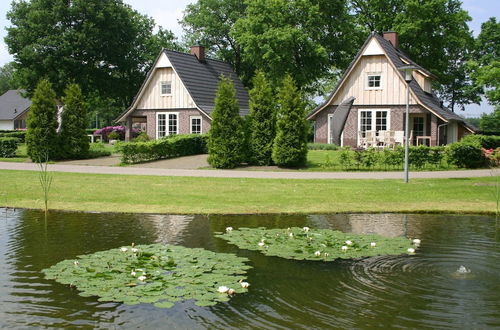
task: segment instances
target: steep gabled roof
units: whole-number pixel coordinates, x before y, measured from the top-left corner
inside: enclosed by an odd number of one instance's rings
[[[218,86],[220,76],[223,75],[232,79],[236,90],[236,98],[240,107],[240,114],[244,115],[248,114],[249,108],[249,99],[247,91],[229,64],[217,60],[207,59],[203,62],[198,61],[195,55],[166,50],[165,52],[172,64],[172,65],[187,89],[196,105],[209,114],[213,111],[215,104],[215,98]]]
[[[30,99],[26,98],[21,95],[25,90],[9,90],[0,96],[0,120],[13,120],[15,119],[28,110],[32,103]]]
[[[308,119],[320,111],[331,102],[333,97],[362,55],[364,50],[372,38],[375,38],[387,56],[388,59],[396,69],[402,80],[403,76],[399,68],[409,64],[416,66],[418,70],[422,72],[426,75],[434,78],[435,76],[431,73],[411,60],[405,53],[393,46],[391,42],[385,39],[380,35],[378,33],[372,32],[363,45],[335,88],[323,104],[322,104],[315,109],[308,115]],[[431,94],[424,92],[414,78],[410,84],[410,89],[413,94],[420,104],[435,114],[446,122],[452,120],[463,122],[468,129],[473,130],[474,128],[458,115],[445,107],[442,107],[440,101],[435,94]]]
[[[238,77],[229,64],[218,60],[208,59],[204,61],[199,61],[195,55],[191,54],[163,49],[155,63],[148,73],[142,85],[134,99],[131,106],[123,113],[119,117],[116,121],[122,121],[135,109],[135,105],[143,92],[156,69],[156,63],[163,53],[166,55],[171,64],[173,69],[177,74],[182,82],[199,110],[203,111],[209,118],[215,106],[215,99],[220,76],[223,75],[230,78],[233,82],[236,90],[236,96],[240,109],[240,116],[246,116],[249,111],[249,97],[247,91]]]

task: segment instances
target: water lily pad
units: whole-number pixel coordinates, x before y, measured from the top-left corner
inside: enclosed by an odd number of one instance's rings
[[[255,250],[267,255],[297,260],[332,261],[340,258],[347,259],[384,255],[410,254],[411,249],[416,249],[411,240],[401,237],[390,238],[377,235],[360,235],[325,229],[294,228],[282,229],[269,229],[261,227],[259,228],[242,228],[215,235],[242,249]]]
[[[229,295],[218,293],[219,286],[226,286],[234,289],[235,293],[245,293],[248,289],[242,289],[239,281],[244,280],[246,270],[252,267],[245,264],[248,259],[225,253],[216,253],[202,249],[193,249],[177,246],[155,244],[151,245],[128,246],[87,255],[78,256],[76,260],[65,260],[43,271],[47,279],[53,279],[63,284],[74,286],[80,291],[80,295],[86,297],[97,296],[99,301],[110,301],[133,305],[141,303],[151,303],[160,308],[171,308],[176,301],[194,300],[198,306],[211,306],[221,301],[229,301]],[[195,270],[192,265],[197,265]]]

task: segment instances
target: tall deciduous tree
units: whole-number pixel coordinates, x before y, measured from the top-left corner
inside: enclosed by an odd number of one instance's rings
[[[326,76],[334,65],[338,68],[345,68],[352,56],[357,35],[345,1],[341,0],[330,1],[312,0],[254,0],[247,2],[246,16],[237,21],[232,32],[238,42],[242,46],[244,57],[253,63],[254,67],[263,71],[269,76],[271,83],[278,85],[287,73],[293,77],[300,89],[310,92],[314,92],[314,82]]]
[[[120,0],[33,0],[29,1],[19,0],[13,2],[7,16],[12,24],[5,39],[10,52],[14,57],[18,75],[23,86],[31,95],[35,89],[35,82],[46,76],[51,82],[57,95],[61,96],[65,86],[74,81],[81,86],[85,95],[95,93],[104,98],[110,98],[119,102],[121,106],[126,106],[135,94],[143,80],[148,68],[162,47],[176,47],[173,34],[161,29],[157,34],[152,33],[155,25],[152,19],[133,10]]]
[[[59,158],[59,152],[57,132],[56,132],[58,125],[57,116],[56,95],[49,80],[43,79],[37,85],[32,98],[32,104],[28,115],[26,140],[28,156],[35,162],[43,162],[48,159],[54,159]]]
[[[278,97],[279,106],[277,115],[276,132],[272,155],[273,160],[278,166],[287,167],[300,167],[306,165],[307,155],[307,122],[305,118],[305,105],[301,98],[301,94],[296,85],[293,79],[290,75],[286,75],[281,86]]]
[[[460,0],[350,0],[352,8],[356,15],[358,23],[366,29],[366,34],[370,31],[382,32],[391,30],[399,33],[400,48],[406,52],[414,61],[431,71],[438,77],[437,89],[441,97],[447,101],[452,109],[466,104],[479,102],[478,91],[471,83],[466,64],[473,49],[473,38],[467,24],[471,19],[467,12],[463,9]]]
[[[197,2],[187,5],[183,18],[180,22],[184,29],[186,34],[186,43],[193,44],[199,42],[207,47],[207,53],[231,64],[239,76],[247,83],[254,71],[250,62],[243,63],[244,58],[242,48],[232,33],[234,25],[238,19],[245,16],[245,11],[246,7],[245,0],[198,0]]]
[[[500,22],[496,22],[496,18],[492,17],[486,22],[482,24],[481,31],[476,40],[475,50],[473,55],[473,59],[468,63],[472,71],[472,76],[477,87],[480,88],[487,98],[490,104],[500,106]]]
[[[69,159],[77,159],[87,157],[89,148],[89,140],[85,130],[87,126],[87,107],[80,88],[77,84],[71,84],[65,89],[65,93],[63,99],[64,106],[61,118],[61,128],[59,137],[60,139],[61,157]]]
[[[239,114],[239,106],[236,99],[236,91],[232,80],[227,77],[221,76],[215,102],[215,107],[212,113],[212,118],[211,127],[209,132],[208,151],[209,154],[208,161],[214,168],[234,168],[243,162],[245,153],[244,147],[245,143],[245,133],[243,127],[243,120]]]
[[[11,89],[17,89],[20,87],[14,76],[15,71],[14,64],[11,62],[4,64],[0,69],[0,95]]]
[[[276,104],[272,90],[268,83],[264,73],[258,70],[253,80],[253,87],[250,91],[250,108],[248,129],[250,130],[249,139],[251,162],[260,165],[272,165],[272,151],[275,135]]]

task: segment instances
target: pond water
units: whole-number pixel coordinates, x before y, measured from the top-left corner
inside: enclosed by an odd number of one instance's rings
[[[70,327],[178,329],[275,328],[355,328],[378,327],[433,328],[475,328],[500,327],[500,231],[491,217],[480,216],[377,214],[288,216],[279,215],[265,216],[195,216],[51,212],[47,221],[40,211],[0,209],[0,327]],[[190,301],[178,303],[171,309],[160,309],[148,304],[131,306],[115,303],[101,303],[95,298],[81,298],[76,290],[43,278],[41,270],[65,259],[133,243],[140,244],[159,242],[204,248],[218,252],[229,252],[249,258],[252,268],[248,273],[249,293],[234,296],[229,302],[210,307],[197,307]],[[223,231],[227,226],[283,228],[293,226],[334,229],[357,233],[376,233],[388,236],[420,237],[423,243],[415,256],[376,257],[350,261],[336,261],[331,263],[296,261],[263,256],[257,252],[241,250],[214,236],[213,231]],[[462,265],[471,272],[457,272]]]

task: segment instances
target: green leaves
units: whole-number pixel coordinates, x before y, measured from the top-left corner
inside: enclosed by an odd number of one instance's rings
[[[337,259],[349,259],[383,255],[395,255],[407,253],[409,248],[416,248],[410,240],[401,237],[391,238],[374,235],[360,235],[325,229],[319,229],[299,228],[295,227],[286,229],[268,229],[262,227],[258,228],[240,228],[223,234],[215,235],[242,249],[255,250],[269,256],[275,256],[288,259],[322,261],[333,261]]]
[[[202,249],[193,249],[177,246],[155,244],[149,245],[130,246],[99,252],[93,254],[80,256],[75,260],[65,260],[43,271],[48,279],[53,279],[61,283],[77,287],[83,297],[98,296],[100,301],[122,302],[128,305],[133,305],[141,303],[151,303],[160,308],[171,308],[175,302],[193,299],[198,306],[211,306],[229,300],[229,295],[218,291],[219,286],[226,286],[233,289],[235,293],[243,293],[248,291],[238,282],[245,279],[246,270],[252,267],[245,265],[246,259],[230,254],[216,253]]]

